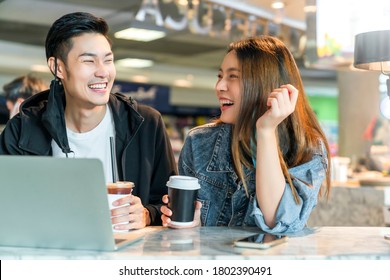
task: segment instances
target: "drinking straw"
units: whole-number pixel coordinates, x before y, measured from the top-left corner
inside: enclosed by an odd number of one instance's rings
[[[118,172],[117,168],[116,155],[115,142],[114,137],[111,136],[110,139],[110,145],[111,155],[112,169],[112,173],[113,181],[114,183],[118,181]]]

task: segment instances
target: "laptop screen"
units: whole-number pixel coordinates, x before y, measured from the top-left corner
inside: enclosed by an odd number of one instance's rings
[[[0,156],[0,178],[1,182],[0,193],[0,246],[15,246],[53,248],[103,250],[114,250],[115,248],[102,163],[96,159],[59,158],[32,156]]]

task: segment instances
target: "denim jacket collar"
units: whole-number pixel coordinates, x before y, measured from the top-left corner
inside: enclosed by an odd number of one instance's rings
[[[231,145],[231,134],[232,126],[227,124],[221,124],[218,132],[217,137],[209,163],[207,167],[207,171],[212,172],[235,172],[232,164],[231,152],[226,153],[226,149],[230,149]]]

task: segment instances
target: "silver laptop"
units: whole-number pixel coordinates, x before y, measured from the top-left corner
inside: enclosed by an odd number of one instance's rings
[[[0,156],[0,246],[11,246],[89,250],[112,251],[136,241],[143,237],[136,231],[124,234],[119,234],[120,239],[114,237],[111,221],[102,163],[96,159],[84,159],[29,156]]]

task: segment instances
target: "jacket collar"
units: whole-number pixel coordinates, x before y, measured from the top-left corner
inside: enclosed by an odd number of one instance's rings
[[[143,122],[144,118],[137,112],[138,105],[136,101],[130,97],[127,97],[119,93],[110,94],[109,103],[112,112],[115,125],[116,134],[116,138],[120,140],[124,143],[129,142],[136,133]],[[127,106],[123,106],[124,103]]]
[[[231,136],[232,126],[227,124],[220,124],[212,154],[207,167],[207,171],[222,172],[235,172],[232,164],[231,147]]]
[[[50,89],[46,111],[42,115],[42,122],[44,126],[55,141],[61,149],[63,153],[67,154],[71,152],[68,141],[67,134],[63,132],[66,131],[66,127],[64,113],[65,106],[66,102],[65,95],[63,87],[57,80],[53,79],[50,86]]]
[[[42,155],[49,155],[51,150],[51,140],[53,137],[62,149],[68,148],[66,134],[65,135],[65,140],[61,137],[56,137],[59,131],[61,131],[61,126],[65,127],[63,115],[64,101],[65,99],[62,87],[59,83],[53,80],[50,85],[50,89],[34,95],[27,99],[21,104],[20,111],[21,125],[20,138],[18,144],[20,148],[33,154]],[[61,109],[57,109],[58,103],[62,105]],[[57,91],[58,95],[53,92]],[[61,139],[61,142],[56,140]]]
[[[223,124],[218,125],[219,129],[217,133],[216,139],[212,154],[207,167],[207,172],[230,172],[234,180],[237,180],[238,178],[234,168],[232,155],[231,152],[231,135],[233,127],[229,124],[221,123]],[[255,174],[253,170],[249,169],[244,166],[243,169],[245,177],[249,180],[255,181]]]

